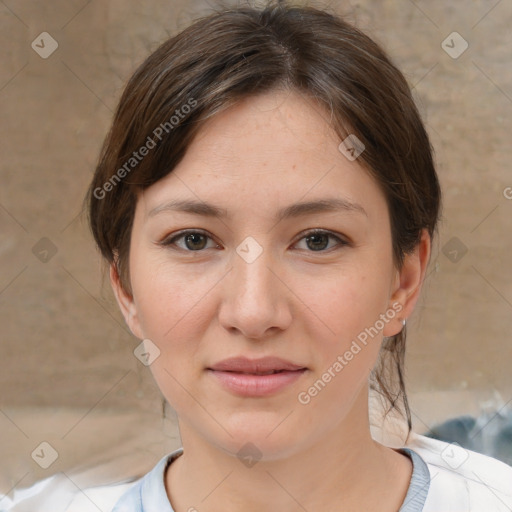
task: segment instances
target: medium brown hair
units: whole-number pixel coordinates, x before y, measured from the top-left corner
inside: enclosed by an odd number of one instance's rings
[[[131,232],[138,193],[172,172],[206,120],[243,98],[280,89],[295,91],[319,101],[330,115],[329,122],[342,141],[348,134],[355,134],[366,148],[358,160],[379,184],[386,198],[390,218],[394,264],[400,270],[405,255],[415,249],[425,227],[432,238],[436,232],[441,204],[441,192],[433,161],[432,148],[405,78],[378,44],[337,14],[309,6],[298,6],[272,0],[264,7],[225,7],[197,20],[183,31],[167,40],[140,65],[128,82],[121,98],[85,200],[91,231],[103,257],[117,269],[123,288],[131,295],[128,261]],[[410,433],[412,425],[404,384],[405,328],[398,335],[384,339],[381,356],[373,372],[371,387],[381,393],[390,403],[389,411],[397,406],[397,400],[402,397]],[[392,392],[386,373],[390,368],[397,378],[399,389],[397,393]]]

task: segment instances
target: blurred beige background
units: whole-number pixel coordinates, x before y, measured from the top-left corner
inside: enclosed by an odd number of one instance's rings
[[[5,0],[0,1],[1,46],[0,91],[1,132],[0,241],[0,347],[0,452],[3,462],[0,474],[0,493],[27,486],[58,471],[77,472],[76,486],[104,483],[149,470],[163,454],[180,445],[172,409],[162,418],[162,398],[148,370],[132,354],[139,341],[130,334],[116,306],[106,278],[102,286],[101,262],[80,213],[81,203],[123,85],[140,62],[167,37],[209,8],[207,1],[165,0],[73,0],[48,2]],[[512,1],[486,0],[462,2],[395,0],[333,1],[329,3],[384,45],[411,83],[436,151],[438,170],[444,193],[444,215],[421,302],[408,325],[407,382],[414,428],[421,433],[440,421],[462,414],[477,414],[488,406],[498,409],[512,400],[511,344],[512,312],[512,30]],[[46,441],[58,452],[58,460],[44,470],[30,454]],[[123,470],[114,469],[113,461],[123,460]]]

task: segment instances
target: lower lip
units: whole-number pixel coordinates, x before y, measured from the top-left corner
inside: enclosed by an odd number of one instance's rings
[[[273,374],[265,375],[253,375],[233,372],[209,370],[208,371],[216,377],[224,387],[238,395],[255,397],[262,396],[267,396],[275,393],[295,382],[305,373],[306,369],[294,371],[285,371]]]

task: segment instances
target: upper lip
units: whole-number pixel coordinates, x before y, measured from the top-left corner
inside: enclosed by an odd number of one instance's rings
[[[257,359],[251,359],[244,357],[234,357],[223,360],[207,368],[209,369],[219,371],[226,371],[250,373],[260,373],[275,370],[286,370],[291,371],[303,369],[306,369],[306,367],[291,362],[278,357],[269,357],[271,356]]]

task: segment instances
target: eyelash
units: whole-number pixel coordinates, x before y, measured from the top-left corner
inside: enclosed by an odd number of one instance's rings
[[[175,243],[178,240],[190,234],[197,234],[202,235],[213,240],[213,239],[207,232],[196,229],[193,230],[189,229],[177,233],[171,237],[167,237],[159,243],[159,245],[173,249],[175,249],[191,253],[204,251],[207,249],[194,250],[184,249],[180,247],[176,248]],[[313,229],[302,233],[302,237],[298,239],[297,243],[309,236],[320,235],[327,235],[331,238],[337,240],[339,248],[350,245],[346,240],[344,240],[330,231],[321,229]],[[317,252],[321,253],[330,252],[333,248],[315,251],[307,251],[313,253]]]

